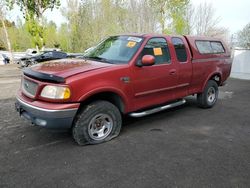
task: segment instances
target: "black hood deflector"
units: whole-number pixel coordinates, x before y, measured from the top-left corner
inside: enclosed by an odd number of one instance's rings
[[[55,83],[65,83],[65,79],[62,77],[57,76],[52,74],[49,74],[38,72],[35,71],[30,68],[26,68],[23,70],[23,74],[29,77],[39,80]]]

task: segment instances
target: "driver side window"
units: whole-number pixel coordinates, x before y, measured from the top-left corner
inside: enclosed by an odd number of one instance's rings
[[[167,41],[163,38],[153,38],[149,40],[145,46],[141,54],[141,58],[140,59],[145,55],[151,55],[155,57],[155,65],[162,64],[169,64],[170,62],[170,56],[169,49],[167,43]]]

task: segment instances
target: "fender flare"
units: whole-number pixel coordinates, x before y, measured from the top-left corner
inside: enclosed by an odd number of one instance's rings
[[[220,77],[220,84],[218,86],[221,84],[222,77],[222,73],[220,71],[216,71],[214,72],[213,72],[210,74],[209,75],[205,81],[202,86],[202,90],[201,91],[203,92],[205,88],[207,83],[210,79],[216,75],[219,75]]]
[[[126,113],[128,110],[129,103],[128,98],[124,92],[123,92],[119,89],[112,87],[98,87],[100,88],[96,88],[81,96],[78,100],[79,101],[83,102],[85,100],[97,94],[108,92],[114,93],[114,94],[118,95],[121,99],[123,103],[124,107],[124,112]]]

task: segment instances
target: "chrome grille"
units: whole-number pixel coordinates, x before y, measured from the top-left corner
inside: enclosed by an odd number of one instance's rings
[[[38,87],[38,84],[34,82],[24,78],[22,81],[22,90],[24,94],[31,97],[35,97]]]

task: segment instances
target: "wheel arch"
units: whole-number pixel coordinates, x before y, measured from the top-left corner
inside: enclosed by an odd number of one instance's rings
[[[126,100],[126,96],[120,91],[112,88],[106,89],[108,88],[100,88],[86,94],[82,96],[79,100],[81,102],[81,106],[88,104],[96,100],[104,100],[108,101],[116,106],[122,114],[126,113],[127,109],[128,101]]]
[[[222,74],[219,72],[214,72],[210,74],[207,78],[202,87],[202,91],[205,89],[206,85],[209,80],[214,80],[217,84],[219,87],[222,83]]]

